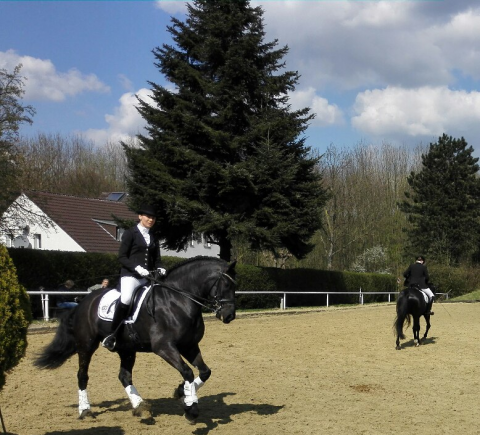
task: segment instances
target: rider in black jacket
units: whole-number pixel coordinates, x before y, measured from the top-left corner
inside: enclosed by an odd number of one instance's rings
[[[432,304],[434,300],[434,295],[433,291],[429,287],[429,276],[427,267],[425,265],[425,258],[422,256],[417,256],[415,263],[411,264],[408,268],[404,273],[405,280],[407,285],[418,285],[421,290],[426,293],[429,298],[429,304]]]
[[[156,270],[163,276],[167,271],[161,266],[160,243],[156,235],[151,230],[156,221],[156,211],[152,206],[144,205],[138,210],[139,224],[128,229],[124,232],[119,250],[118,259],[122,266],[121,271],[120,291],[121,295],[115,311],[111,327],[112,333],[103,340],[102,345],[112,352],[115,348],[117,334],[120,328],[119,327],[128,313],[129,308],[134,290],[139,286],[148,283],[146,278],[152,271]]]

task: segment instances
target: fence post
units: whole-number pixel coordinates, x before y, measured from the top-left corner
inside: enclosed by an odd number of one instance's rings
[[[283,302],[283,309],[285,310],[287,307],[287,295],[288,294],[284,293]]]
[[[41,299],[42,305],[43,315],[44,321],[49,321],[49,294],[42,291],[41,295]]]
[[[327,293],[326,298],[326,306],[329,307],[329,293]]]
[[[362,289],[360,286],[359,295],[359,302],[362,306],[363,304],[363,296]]]

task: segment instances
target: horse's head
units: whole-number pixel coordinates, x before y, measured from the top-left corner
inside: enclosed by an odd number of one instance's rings
[[[216,317],[227,324],[234,320],[236,316],[235,311],[235,289],[236,285],[235,276],[235,270],[236,260],[228,266],[227,270],[223,271],[218,277],[211,291],[211,296],[214,302]]]

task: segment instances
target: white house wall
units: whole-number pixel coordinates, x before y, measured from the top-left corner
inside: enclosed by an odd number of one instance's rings
[[[201,242],[195,241],[190,242],[186,250],[176,251],[170,251],[165,249],[161,249],[161,256],[169,256],[185,258],[192,258],[196,256],[204,256],[215,257],[219,258],[220,248],[219,250],[219,245],[214,244],[210,245],[207,245]]]
[[[38,224],[34,218],[29,219],[27,218],[20,221],[14,217],[12,212],[13,208],[11,207],[4,213],[3,218],[8,227],[15,229],[13,236],[17,238],[18,244],[22,245],[22,234],[25,247],[30,243],[30,247],[38,249],[35,239],[36,235],[40,236],[41,250],[47,250],[84,252],[86,251],[60,227],[50,219],[51,225],[47,228]],[[32,213],[30,216],[39,215],[48,218],[42,210],[26,196],[23,194],[15,201],[23,208]],[[0,233],[0,243],[10,247],[10,236],[4,233]],[[29,225],[29,233],[24,235],[24,227]]]

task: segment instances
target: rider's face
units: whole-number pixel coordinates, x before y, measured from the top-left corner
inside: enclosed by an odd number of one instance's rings
[[[152,228],[156,221],[156,217],[148,215],[139,215],[140,224],[146,228],[148,228],[148,229]]]

